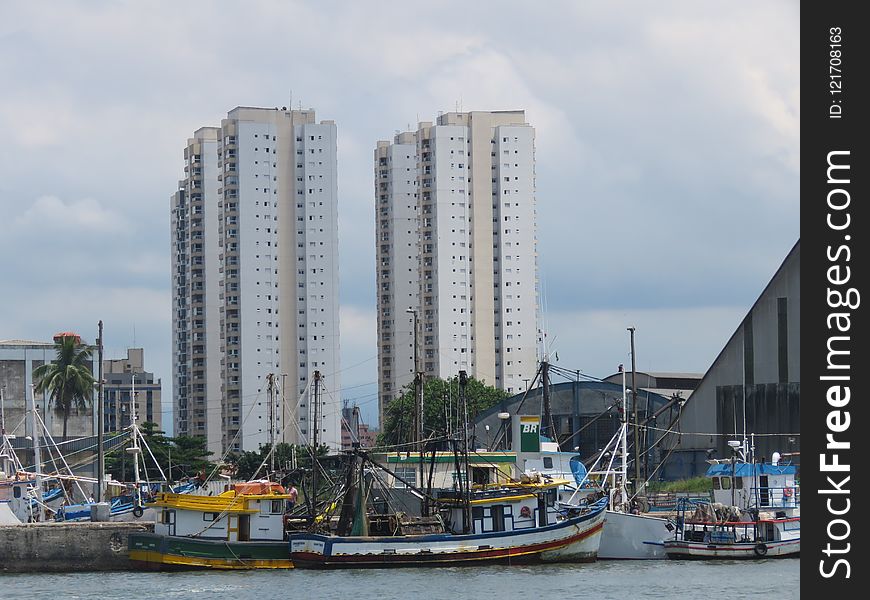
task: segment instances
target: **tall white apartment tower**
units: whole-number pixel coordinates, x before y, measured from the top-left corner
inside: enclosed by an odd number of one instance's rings
[[[321,373],[318,441],[338,449],[341,443],[341,420],[339,349],[336,125],[331,121],[315,122],[315,111],[238,107],[229,112],[216,131],[215,157],[217,268],[220,274],[216,296],[206,296],[206,315],[212,303],[219,317],[216,356],[219,367],[217,395],[208,398],[206,413],[217,417],[223,450],[255,450],[273,440],[307,444],[313,437],[314,372]]]
[[[173,307],[173,365],[174,435],[195,435],[207,438],[207,448],[218,458],[222,453],[221,379],[219,282],[221,278],[218,226],[218,190],[217,143],[220,129],[214,127],[202,127],[195,132],[184,148],[184,177],[171,200]]]
[[[418,340],[423,371],[428,376],[450,378],[463,369],[476,378],[509,392],[519,392],[535,374],[538,324],[534,144],[534,128],[527,123],[523,111],[474,112],[441,114],[436,123],[420,123],[416,131],[398,134],[392,142],[379,142],[375,152],[380,413],[414,378],[414,311],[419,319]]]

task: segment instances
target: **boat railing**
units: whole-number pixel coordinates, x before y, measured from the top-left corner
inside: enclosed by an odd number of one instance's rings
[[[751,488],[750,492],[753,504],[761,510],[790,509],[794,509],[800,506],[800,491],[799,486],[789,487],[782,487],[760,486]]]
[[[653,492],[646,495],[647,497],[650,512],[673,512],[678,510],[678,503],[681,499],[692,501],[698,503],[707,503],[711,501],[711,494],[683,492]]]

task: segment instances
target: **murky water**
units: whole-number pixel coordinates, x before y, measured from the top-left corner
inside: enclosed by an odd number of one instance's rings
[[[582,598],[631,600],[635,598],[702,599],[775,598],[779,600],[799,598],[799,559],[698,562],[680,561],[607,561],[572,565],[498,566],[450,568],[317,571],[296,570],[282,571],[147,573],[132,572],[55,574],[0,575],[0,598],[125,599],[197,598],[242,600],[301,599],[403,600],[416,598],[530,600]]]

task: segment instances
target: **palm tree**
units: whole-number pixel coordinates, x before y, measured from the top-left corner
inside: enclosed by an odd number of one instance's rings
[[[56,414],[63,416],[63,439],[67,438],[67,422],[72,411],[78,412],[89,408],[91,404],[95,380],[91,368],[92,347],[81,343],[80,338],[74,335],[60,335],[55,337],[56,360],[51,363],[44,364],[33,370],[36,392],[49,394],[49,403],[54,406]]]

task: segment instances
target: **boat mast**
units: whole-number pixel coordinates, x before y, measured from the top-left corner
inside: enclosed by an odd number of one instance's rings
[[[0,466],[5,476],[10,476],[10,465],[14,471],[15,467],[13,460],[13,451],[6,435],[5,425],[4,387],[0,387],[0,458],[2,458],[2,463]]]
[[[270,373],[267,375],[268,383],[269,411],[268,413],[269,421],[270,459],[270,475],[275,472],[275,405],[274,382],[274,374]]]
[[[139,444],[139,435],[137,415],[137,404],[136,399],[137,393],[135,390],[135,372],[131,378],[132,385],[131,390],[131,424],[133,436],[133,445],[131,449],[133,455],[134,465],[134,478],[136,489],[135,497],[141,507],[141,494],[139,464],[139,455],[141,451]]]
[[[545,358],[541,364],[542,391],[544,414],[544,424],[547,428],[550,438],[558,444],[558,442],[552,417],[549,383],[549,366],[548,359]]]
[[[635,459],[635,476],[634,495],[639,494],[641,484],[640,461],[640,450],[638,404],[635,347],[634,340],[635,326],[626,328],[630,333],[631,362],[632,364],[632,390],[634,433]]]
[[[620,486],[619,492],[620,496],[620,503],[624,506],[627,502],[626,484],[628,472],[627,428],[626,378],[626,373],[623,365],[621,363],[619,368],[622,373],[622,409],[620,412],[621,422],[620,426],[621,430],[620,441],[621,449]]]
[[[314,375],[314,402],[311,441],[312,439],[312,481],[311,492],[309,502],[312,519],[316,518],[316,500],[318,484],[319,466],[317,454],[318,454],[318,443],[320,392],[320,383],[321,375],[319,370],[315,370]]]
[[[462,466],[463,470],[459,475],[460,483],[460,487],[463,497],[462,501],[463,509],[463,533],[467,533],[471,531],[470,489],[471,485],[471,480],[469,472],[468,449],[468,417],[466,391],[466,387],[468,379],[466,371],[460,369],[459,374],[459,398],[463,417],[463,421],[461,445],[463,464]],[[465,480],[463,485],[463,475]]]
[[[8,476],[9,475],[7,462],[8,458],[6,453],[7,449],[7,441],[5,429],[5,408],[3,394],[4,387],[0,387],[0,444],[3,444],[0,448],[0,456],[3,459],[2,468],[3,473]]]
[[[36,485],[36,498],[42,501],[42,479],[40,474],[42,470],[42,465],[39,442],[39,435],[37,427],[37,410],[35,392],[35,385],[31,383],[31,410],[30,415],[32,436],[34,460],[34,466]]]
[[[418,338],[418,310],[409,308],[405,311],[413,315],[414,368],[415,372],[414,384],[415,402],[416,439],[419,458],[419,489],[423,489],[425,476],[424,473],[424,429],[423,370],[421,369],[420,362]],[[421,516],[428,516],[428,500],[424,497],[421,501]]]
[[[105,460],[104,440],[103,375],[103,322],[99,319],[98,326],[98,338],[97,342],[98,360],[98,387],[97,410],[97,426],[98,448],[97,477],[96,502],[103,502],[103,496],[104,482]]]
[[[746,432],[746,397],[747,393],[746,380],[746,352],[745,354],[746,345],[745,340],[742,349],[742,361],[743,365],[742,374],[742,426],[743,432],[742,447],[744,456],[742,460],[747,461],[748,453],[748,444]],[[744,328],[744,336],[746,335],[746,331]]]

